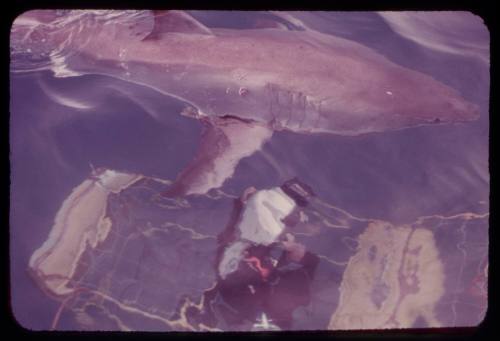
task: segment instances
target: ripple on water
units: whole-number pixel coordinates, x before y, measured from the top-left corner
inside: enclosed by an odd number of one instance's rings
[[[52,69],[58,77],[77,75],[66,68],[66,61],[71,57],[80,53],[77,46],[81,46],[101,31],[102,22],[115,24],[112,33],[117,34],[127,34],[133,39],[142,39],[153,29],[153,18],[150,11],[141,11],[133,10],[125,11],[103,10],[33,10],[22,14],[13,23],[10,36],[10,71],[16,73],[38,71]],[[88,34],[80,34],[84,28]]]

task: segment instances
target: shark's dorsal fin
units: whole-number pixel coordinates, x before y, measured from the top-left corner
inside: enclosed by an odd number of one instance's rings
[[[160,39],[163,34],[172,32],[185,33],[199,34],[212,35],[211,30],[195,19],[184,11],[170,10],[153,10],[154,20],[154,26],[152,32],[143,40],[149,40]]]

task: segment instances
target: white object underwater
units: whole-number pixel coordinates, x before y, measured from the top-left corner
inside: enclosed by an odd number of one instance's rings
[[[285,226],[281,220],[291,213],[295,206],[294,201],[278,187],[268,190],[262,190],[257,192],[251,196],[243,213],[242,220],[238,227],[241,233],[241,238],[258,244],[267,245],[273,243],[282,232]]]
[[[268,245],[275,242],[286,226],[281,220],[292,212],[296,204],[279,186],[271,189],[258,191],[251,195],[247,202],[243,212],[241,221],[237,227],[240,232],[240,239],[227,247],[221,260],[218,268],[220,276],[224,279],[231,273],[237,270],[238,265],[243,258],[243,253],[251,244]]]

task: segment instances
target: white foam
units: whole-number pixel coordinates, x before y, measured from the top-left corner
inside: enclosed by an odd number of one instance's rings
[[[50,57],[51,61],[51,69],[54,73],[54,77],[61,78],[79,76],[83,75],[83,74],[69,69],[66,63],[66,57],[62,56],[57,53],[51,53]]]

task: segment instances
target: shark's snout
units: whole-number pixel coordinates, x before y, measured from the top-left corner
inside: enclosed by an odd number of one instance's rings
[[[451,103],[451,106],[454,114],[459,120],[464,121],[470,121],[478,119],[480,115],[480,109],[478,105],[469,102],[461,101],[459,102],[455,101]]]
[[[478,105],[468,102],[464,100],[453,100],[451,101],[447,101],[440,109],[430,114],[427,120],[428,123],[432,123],[436,124],[445,123],[462,122],[473,121],[478,119],[480,115],[480,109]]]

